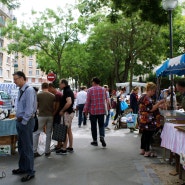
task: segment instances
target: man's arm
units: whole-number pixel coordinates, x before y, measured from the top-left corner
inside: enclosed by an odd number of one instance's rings
[[[64,107],[62,109],[59,114],[62,116],[63,114],[64,116],[64,112],[71,106],[72,102],[72,101],[71,97],[67,97],[66,99],[66,103]]]

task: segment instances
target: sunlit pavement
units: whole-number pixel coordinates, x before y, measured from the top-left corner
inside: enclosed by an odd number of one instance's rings
[[[36,171],[35,178],[25,184],[40,185],[52,185],[50,184],[59,185],[163,185],[159,178],[150,165],[154,163],[160,163],[160,158],[147,158],[139,155],[140,139],[138,132],[131,133],[129,129],[123,129],[115,130],[110,120],[109,126],[110,130],[106,130],[106,135],[105,140],[107,144],[106,148],[102,147],[100,142],[98,142],[98,146],[91,146],[90,143],[92,141],[91,137],[90,124],[88,119],[87,126],[83,126],[79,129],[76,116],[73,121],[74,145],[74,153],[70,153],[66,155],[56,155],[53,151],[49,157],[45,157],[44,155],[35,159],[35,169]],[[17,168],[18,158],[18,154],[11,156],[0,156],[0,175],[4,171],[7,177],[0,179],[0,185],[21,185],[20,176],[12,175],[11,170]]]

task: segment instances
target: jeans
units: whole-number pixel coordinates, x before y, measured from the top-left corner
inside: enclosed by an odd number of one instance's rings
[[[16,125],[18,136],[18,143],[19,161],[19,169],[24,171],[29,175],[34,175],[35,171],[34,170],[34,162],[33,145],[33,131],[35,123],[35,119],[33,117],[26,123],[28,124],[24,125],[20,122],[16,121]]]
[[[106,115],[106,119],[104,125],[104,127],[108,127],[110,115],[110,110],[108,110],[108,115]]]
[[[79,104],[78,107],[78,124],[80,127],[83,120],[83,125],[86,125],[86,117],[84,113],[83,114],[83,109],[85,104]]]
[[[90,115],[91,129],[91,130],[93,141],[97,141],[97,121],[98,123],[99,129],[99,133],[100,137],[104,137],[105,136],[104,121],[104,115]]]
[[[38,129],[37,131],[33,133],[33,149],[35,154],[37,151],[38,143],[40,134],[43,130],[43,127],[46,126],[46,138],[45,153],[49,153],[50,151],[51,137],[53,126],[53,118],[52,116],[48,116],[44,117],[39,116],[38,119]]]

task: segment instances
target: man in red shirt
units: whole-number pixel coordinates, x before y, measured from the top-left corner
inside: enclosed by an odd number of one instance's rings
[[[84,111],[87,117],[88,112],[90,114],[91,130],[93,140],[91,143],[91,145],[96,146],[98,146],[97,137],[97,121],[98,123],[99,128],[100,142],[101,142],[103,147],[106,147],[106,144],[104,140],[105,133],[104,124],[104,115],[106,114],[105,103],[107,99],[105,89],[98,84],[100,84],[100,80],[96,77],[95,76],[92,80],[92,87],[88,89],[87,94],[87,99],[84,107]]]

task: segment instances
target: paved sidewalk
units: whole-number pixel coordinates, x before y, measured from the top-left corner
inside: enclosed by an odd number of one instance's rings
[[[50,184],[59,185],[165,185],[161,181],[159,177],[152,168],[150,164],[156,164],[160,163],[160,158],[147,158],[139,155],[140,139],[140,135],[137,133],[131,133],[129,129],[124,129],[114,130],[112,125],[108,125],[111,129],[106,132],[105,140],[107,144],[107,148],[102,148],[100,141],[97,147],[90,145],[91,140],[90,124],[88,119],[88,125],[78,128],[77,119],[75,116],[73,123],[74,143],[74,153],[70,153],[65,156],[57,155],[53,152],[50,157],[41,156],[35,159],[35,169],[36,171],[35,178],[25,184],[40,185],[52,185]],[[18,158],[18,154],[12,156],[0,157],[0,177],[3,170],[6,174],[7,177],[0,179],[0,185],[21,185],[20,176],[11,175],[11,170],[17,168]],[[162,150],[156,149],[160,152]]]

